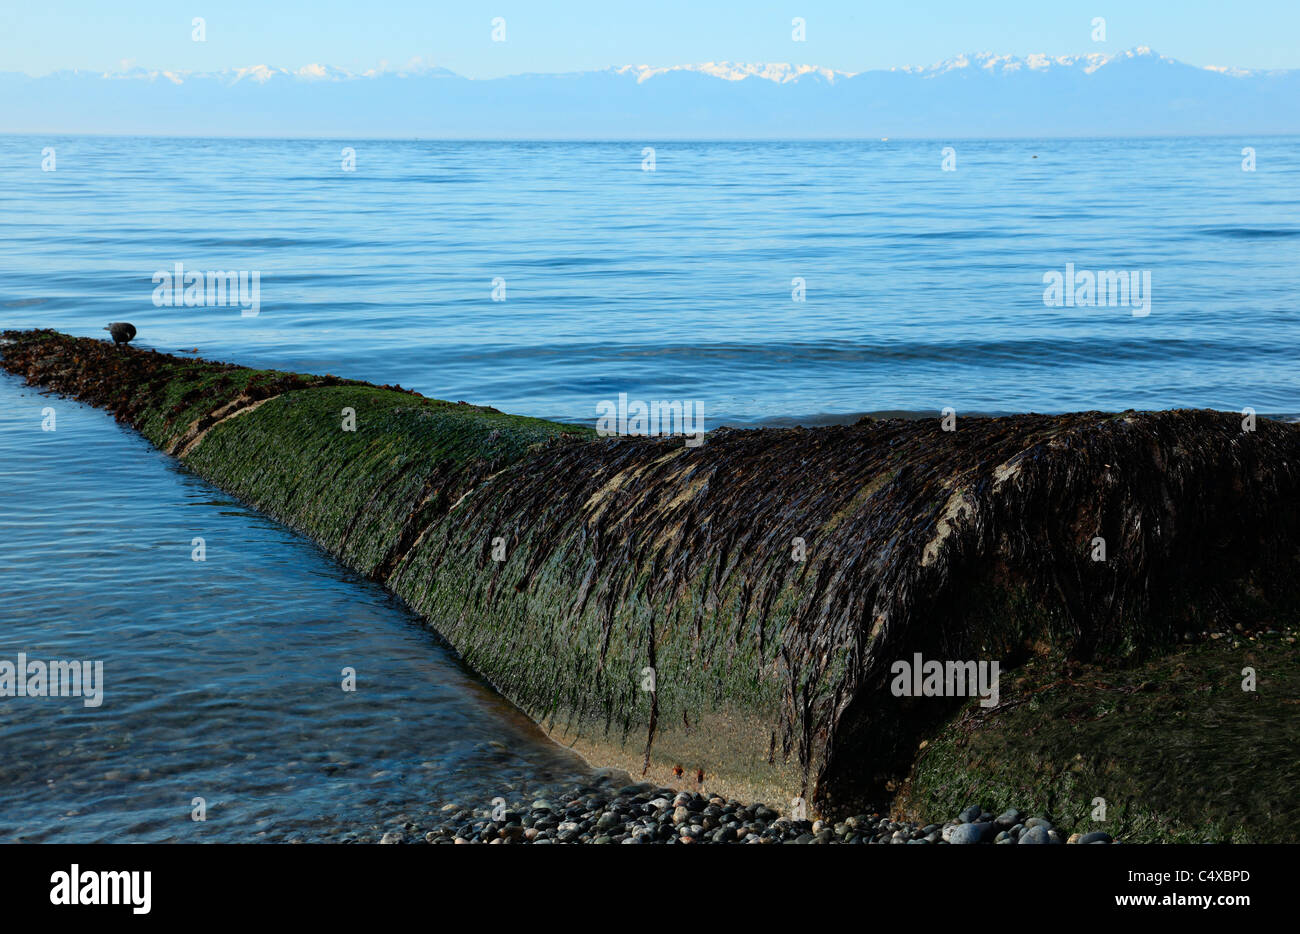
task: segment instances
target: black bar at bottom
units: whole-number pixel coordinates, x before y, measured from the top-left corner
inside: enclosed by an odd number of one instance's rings
[[[535,847],[280,845],[17,845],[0,847],[0,897],[9,921],[31,916],[138,921],[198,918],[204,920],[383,921],[390,911],[447,919],[467,907],[482,918],[543,920],[567,904],[582,925],[630,911],[632,917],[676,916],[698,899],[708,918],[750,916],[768,902],[845,907],[877,919],[895,914],[922,918],[944,910],[986,912],[1010,919],[1031,908],[1086,917],[1099,910],[1137,917],[1185,917],[1193,912],[1229,922],[1259,908],[1281,911],[1295,899],[1286,846],[1048,846],[1031,850],[1004,846],[940,847],[822,847],[741,846],[693,848],[569,846]]]

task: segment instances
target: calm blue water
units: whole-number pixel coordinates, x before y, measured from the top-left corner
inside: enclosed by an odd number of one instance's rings
[[[103,702],[88,709],[80,698],[0,697],[0,842],[327,840],[372,839],[409,821],[428,827],[444,800],[485,807],[504,789],[578,780],[590,774],[581,759],[549,741],[533,723],[460,665],[450,650],[381,588],[344,570],[319,549],[212,488],[100,411],[25,388],[19,379],[0,372],[0,659],[102,660]],[[190,820],[195,796],[206,799],[206,822]],[[356,692],[342,691],[344,667],[356,669]],[[205,538],[206,561],[192,561],[193,537]],[[55,431],[41,430],[44,407],[55,409]]]
[[[943,172],[940,142],[655,143],[655,172],[643,171],[641,145],[0,137],[0,323],[96,334],[110,320],[131,320],[142,345],[404,385],[436,397],[473,401],[520,413],[592,421],[600,399],[699,399],[711,425],[887,411],[1011,412],[1203,406],[1299,414],[1300,139],[1257,139],[956,142],[957,170]],[[1152,313],[1136,319],[1127,308],[1045,308],[1042,275],[1071,261],[1079,269],[1140,269],[1152,274]],[[255,318],[229,308],[156,308],[151,276],[179,261],[194,269],[260,271],[262,308]],[[1257,171],[1241,171],[1243,145],[1257,150]],[[44,147],[55,147],[56,172],[40,171]],[[341,149],[356,149],[356,172],[342,171]],[[791,301],[793,278],[806,281],[806,302]],[[492,302],[492,279],[505,279],[505,302]]]
[[[398,383],[429,395],[588,423],[602,399],[699,400],[707,425],[836,420],[867,412],[1002,412],[1207,406],[1292,416],[1300,412],[1300,150],[1297,139],[956,142],[957,172],[942,172],[940,143],[654,143],[656,171],[642,172],[642,147],[619,144],[270,141],[0,137],[0,327],[46,326],[95,337],[109,320],[133,321],[141,345],[259,365]],[[585,768],[469,673],[399,605],[298,538],[234,503],[98,413],[0,376],[0,657],[103,659],[106,702],[92,711],[73,699],[0,698],[0,840],[338,839],[423,815],[444,799],[478,803],[518,785],[585,775]],[[1150,270],[1151,314],[1135,318],[1128,308],[1044,307],[1043,273],[1078,268]],[[179,261],[189,269],[259,271],[260,314],[245,318],[239,308],[155,307],[153,275]],[[360,691],[344,695],[337,684],[341,667],[357,667]],[[209,821],[189,821],[192,797],[207,798]],[[1242,172],[1240,149],[1256,146],[1258,171]],[[356,147],[356,172],[340,170],[342,146]],[[190,560],[193,536],[207,539],[207,562]],[[43,407],[56,409],[57,431],[41,431]],[[53,146],[57,171],[41,172],[42,148]],[[806,302],[792,301],[793,278],[806,280]],[[506,301],[491,300],[499,276]]]

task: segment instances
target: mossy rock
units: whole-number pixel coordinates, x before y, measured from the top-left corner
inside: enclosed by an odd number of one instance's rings
[[[1038,660],[1003,678],[998,707],[989,710],[972,700],[951,721],[925,739],[895,807],[905,817],[953,814],[970,804],[1048,814],[1064,833],[1103,830],[1126,842],[1300,842],[1300,775],[1295,764],[1300,742],[1300,657],[1293,629],[1255,637],[1221,636],[1124,669]],[[1242,690],[1247,668],[1255,672],[1254,690]]]
[[[770,800],[803,796],[832,817],[880,804],[911,770],[920,738],[938,733],[962,702],[895,698],[889,688],[891,662],[904,657],[997,660],[1005,672],[1031,665],[1085,663],[1118,671],[1160,660],[1187,630],[1232,633],[1235,623],[1294,622],[1300,588],[1300,428],[1264,419],[1248,432],[1235,412],[1171,411],[964,418],[949,432],[935,419],[885,419],[811,429],[715,430],[699,448],[675,439],[595,439],[593,431],[334,377],[257,370],[40,332],[5,332],[0,361],[31,382],[104,407],[220,487],[308,535],[352,567],[383,583],[429,620],[475,669],[533,717],[589,749],[615,750],[618,766],[699,771],[781,791]],[[655,671],[656,690],[644,689],[645,670]]]

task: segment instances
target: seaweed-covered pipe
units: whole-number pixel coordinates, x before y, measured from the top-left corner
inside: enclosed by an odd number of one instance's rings
[[[354,568],[382,582],[421,614],[512,701],[591,759],[670,779],[670,771],[703,772],[716,782],[776,801],[806,794],[823,814],[843,813],[882,796],[909,768],[919,739],[942,723],[961,699],[898,696],[892,666],[913,658],[999,661],[1003,673],[1037,654],[1123,661],[1158,653],[1187,628],[1212,629],[1238,613],[1294,613],[1300,538],[1300,428],[1202,410],[931,420],[865,419],[852,426],[714,431],[696,448],[675,439],[599,439],[589,430],[342,379],[257,370],[146,351],[116,352],[105,342],[30,330],[4,333],[3,366],[36,384],[103,407],[220,487],[309,536]]]

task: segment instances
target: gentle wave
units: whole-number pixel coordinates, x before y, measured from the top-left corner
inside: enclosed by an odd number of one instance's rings
[[[610,396],[701,399],[719,422],[755,424],[806,413],[838,419],[865,411],[1051,411],[1195,406],[1300,413],[1294,214],[1300,185],[1300,149],[1291,138],[1267,141],[1269,160],[1245,174],[1222,139],[959,141],[958,171],[943,172],[939,149],[930,143],[656,143],[657,170],[641,172],[641,147],[618,143],[495,143],[61,138],[57,172],[39,172],[40,139],[0,136],[0,225],[9,248],[0,256],[0,326],[50,326],[99,337],[107,320],[132,320],[141,346],[189,350],[263,366],[316,367],[511,409],[581,421]],[[156,307],[151,276],[179,262],[193,270],[259,271],[260,313],[244,318],[240,308]],[[1135,318],[1127,307],[1046,308],[1043,275],[1076,268],[1151,272],[1151,313]],[[340,146],[357,148],[357,172],[341,171]]]

